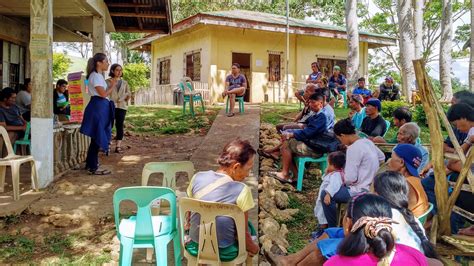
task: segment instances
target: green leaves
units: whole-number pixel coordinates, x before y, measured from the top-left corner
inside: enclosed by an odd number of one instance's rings
[[[150,67],[143,63],[128,63],[130,64],[125,64],[123,67],[123,79],[127,81],[129,85],[132,92],[132,93],[136,91],[141,88],[146,88],[149,86],[150,82],[149,78],[150,76]]]
[[[53,53],[53,79],[58,80],[56,79],[64,78],[68,70],[72,63],[71,59],[65,55],[60,53]]]

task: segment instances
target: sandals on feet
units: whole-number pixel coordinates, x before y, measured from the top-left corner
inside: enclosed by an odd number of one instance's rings
[[[89,170],[89,174],[94,175],[108,175],[112,173],[110,170],[104,169],[100,170],[98,169],[94,171]]]
[[[281,182],[282,183],[286,183],[291,184],[294,182],[290,179],[287,179],[279,177],[277,174],[277,172],[269,172],[268,174],[269,176],[274,178]]]
[[[124,151],[122,147],[116,147],[115,152],[115,153],[119,153],[120,154],[124,153]]]
[[[234,113],[227,113],[227,117],[233,117],[234,115]]]

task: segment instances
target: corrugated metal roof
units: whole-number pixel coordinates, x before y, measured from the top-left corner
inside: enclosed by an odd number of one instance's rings
[[[107,5],[115,27],[116,31],[129,32],[144,32],[166,34],[171,33],[172,24],[172,20],[170,0],[106,0]]]
[[[266,23],[286,26],[286,17],[279,15],[267,13],[244,10],[233,10],[229,11],[220,11],[204,12],[200,13],[206,15],[226,18],[231,19],[235,19]],[[290,27],[297,27],[308,28],[321,29],[333,31],[337,31],[346,32],[346,28],[337,26],[310,21],[299,19],[289,17],[289,23]],[[359,31],[360,34],[377,37],[388,38],[392,38],[385,35],[373,33],[365,31]]]

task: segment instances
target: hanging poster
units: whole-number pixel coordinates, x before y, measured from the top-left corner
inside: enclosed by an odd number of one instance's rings
[[[78,122],[78,123],[82,122],[83,116],[84,105],[84,101],[82,89],[84,82],[82,78],[82,72],[76,72],[68,74],[68,88],[70,107],[71,113],[70,122]]]

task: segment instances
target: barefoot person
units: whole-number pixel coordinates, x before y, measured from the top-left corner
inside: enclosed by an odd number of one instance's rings
[[[122,79],[123,71],[122,66],[118,64],[113,64],[110,69],[109,76],[110,77],[107,81],[107,84],[110,85],[112,80],[115,80],[116,85],[111,94],[111,99],[115,105],[115,114],[116,140],[116,144],[115,153],[124,153],[121,144],[123,139],[124,133],[124,122],[126,115],[128,106],[128,102],[131,97],[131,92],[127,81]]]
[[[98,158],[99,150],[102,149],[107,155],[109,151],[109,145],[111,138],[112,123],[114,118],[114,104],[108,99],[116,84],[116,80],[111,80],[110,85],[108,87],[103,74],[109,68],[109,63],[106,55],[102,53],[98,53],[88,60],[86,77],[89,82],[88,88],[91,98],[85,110],[80,132],[85,135],[90,137],[91,141],[88,150],[86,160],[86,168],[90,174],[99,175],[108,175],[112,171],[104,169],[99,169],[99,163]]]
[[[227,113],[227,116],[230,117],[234,116],[233,110],[234,112],[235,101],[237,96],[244,96],[247,86],[247,81],[244,75],[240,74],[240,65],[237,63],[233,63],[231,69],[231,74],[226,77],[225,88],[224,92],[221,94],[224,98],[228,95],[230,103],[229,113]]]

